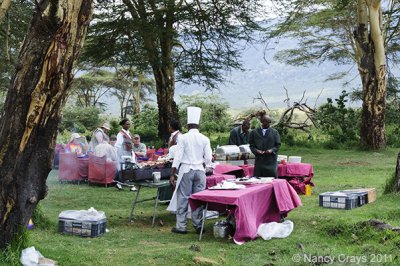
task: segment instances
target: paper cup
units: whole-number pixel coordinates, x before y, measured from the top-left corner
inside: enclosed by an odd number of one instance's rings
[[[161,179],[161,172],[154,172],[152,173],[153,181],[154,182],[159,182]]]

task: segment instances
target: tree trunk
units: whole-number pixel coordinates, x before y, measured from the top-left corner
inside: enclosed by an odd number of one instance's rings
[[[132,93],[133,97],[133,115],[135,116],[139,115],[140,111],[140,100],[142,88],[143,80],[144,80],[144,76],[142,72],[139,72],[138,75],[138,81],[135,89],[135,85],[133,85],[133,89]]]
[[[384,42],[382,34],[382,20],[381,15],[380,0],[358,0],[358,26],[355,32],[355,38],[357,42],[357,54],[359,69],[363,87],[362,94],[363,99],[361,129],[360,135],[361,139],[361,145],[376,150],[386,146],[385,124],[384,123],[385,117],[386,71],[386,67],[384,46]]]
[[[399,152],[397,159],[395,175],[395,182],[393,184],[393,188],[391,188],[391,191],[396,193],[400,191],[400,154]]]
[[[138,19],[143,27],[138,28],[144,41],[144,48],[149,62],[152,68],[153,73],[156,82],[157,100],[159,116],[158,135],[164,141],[168,139],[169,133],[169,122],[173,119],[178,119],[178,109],[174,100],[175,83],[174,76],[174,67],[172,57],[172,46],[175,40],[174,38],[175,32],[173,25],[174,23],[175,1],[166,1],[168,7],[161,13],[157,13],[155,17],[154,27],[149,27],[147,10],[143,1],[140,5],[134,5],[134,1],[128,0],[123,0],[133,18]],[[162,32],[162,34],[157,33]]]
[[[4,115],[0,123],[0,248],[4,249],[20,231],[25,228],[38,202],[45,197],[47,192],[46,179],[51,169],[58,125],[62,108],[65,102],[72,78],[72,68],[81,48],[92,13],[92,0],[52,0],[37,2],[37,8],[19,55],[15,73],[6,98]]]
[[[11,0],[3,0],[0,6],[0,25],[4,19],[7,12],[11,5]]]

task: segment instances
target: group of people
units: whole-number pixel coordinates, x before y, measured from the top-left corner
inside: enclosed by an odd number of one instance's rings
[[[169,153],[173,155],[173,161],[170,176],[170,183],[175,189],[170,205],[176,212],[176,226],[171,229],[172,233],[187,234],[187,225],[188,201],[191,194],[204,190],[206,187],[206,167],[212,167],[212,152],[209,138],[199,132],[199,125],[201,114],[201,108],[197,107],[187,107],[187,124],[188,132],[184,134],[180,133],[181,128],[179,122],[173,120],[170,124],[170,136],[168,142]],[[256,156],[254,176],[277,176],[277,153],[281,144],[279,134],[276,129],[270,128],[271,120],[269,116],[264,115],[260,120],[262,126],[254,130],[250,131],[250,123],[247,119],[239,126],[233,129],[230,134],[229,144],[234,145],[240,145],[249,144],[251,151]],[[105,156],[110,160],[118,162],[122,156],[130,156],[134,162],[135,157],[146,156],[146,145],[140,142],[140,136],[136,134],[132,136],[129,131],[131,124],[129,119],[123,118],[120,123],[121,129],[115,139],[109,138],[107,134],[110,128],[107,122],[102,126],[94,131],[91,142],[87,146],[89,151],[94,151],[95,156]],[[196,233],[200,233],[203,212],[201,206],[197,209],[191,211],[192,223]],[[74,139],[81,136],[73,134]],[[114,143],[113,147],[110,143]]]
[[[115,166],[119,171],[121,158],[128,157],[130,162],[135,162],[137,157],[146,157],[147,148],[145,144],[141,142],[140,137],[137,133],[132,136],[129,130],[131,124],[128,118],[123,118],[120,122],[121,129],[118,134],[110,137],[107,135],[110,129],[110,125],[107,122],[93,132],[89,144],[87,143],[86,138],[78,133],[72,133],[69,143],[65,147],[66,152],[70,152],[75,153],[79,156],[83,156],[89,154],[89,153],[99,157],[106,156],[107,161],[111,161],[115,162]]]

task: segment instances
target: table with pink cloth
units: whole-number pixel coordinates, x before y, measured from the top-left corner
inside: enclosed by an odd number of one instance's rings
[[[236,176],[237,177],[242,177],[243,175],[243,171],[242,167],[228,164],[217,164],[215,168],[214,169],[214,174],[231,174]]]
[[[89,157],[77,157],[75,153],[60,153],[59,172],[58,170],[59,180],[62,181],[80,181],[88,178],[88,171]]]
[[[289,176],[290,177],[313,177],[314,174],[312,164],[304,163],[288,163],[284,164],[278,164],[278,176],[281,177]]]
[[[247,185],[245,189],[231,190],[205,190],[191,195],[189,200],[191,208],[195,209],[201,205],[208,203],[217,203],[224,206],[234,208],[233,212],[235,217],[236,225],[236,229],[234,237],[235,243],[239,244],[257,237],[257,229],[260,224],[277,221],[281,220],[281,215],[285,215],[293,209],[301,205],[301,201],[295,190],[290,186],[286,180],[275,179],[272,183]]]
[[[279,178],[283,178],[287,179],[289,183],[298,193],[305,194],[305,185],[309,184],[314,187],[314,184],[311,180],[314,175],[312,164],[304,163],[287,163],[283,164],[278,164],[278,168],[277,170]],[[254,176],[254,165],[243,165],[239,166],[243,169],[243,175],[247,177]]]
[[[232,180],[236,178],[235,175],[219,174],[212,174],[214,175],[206,176],[206,188],[208,188],[216,185],[224,180]]]

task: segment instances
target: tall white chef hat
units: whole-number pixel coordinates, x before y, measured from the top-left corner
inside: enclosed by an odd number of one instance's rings
[[[187,107],[187,124],[196,124],[198,125],[200,120],[201,112],[202,111],[201,108],[197,107]]]

